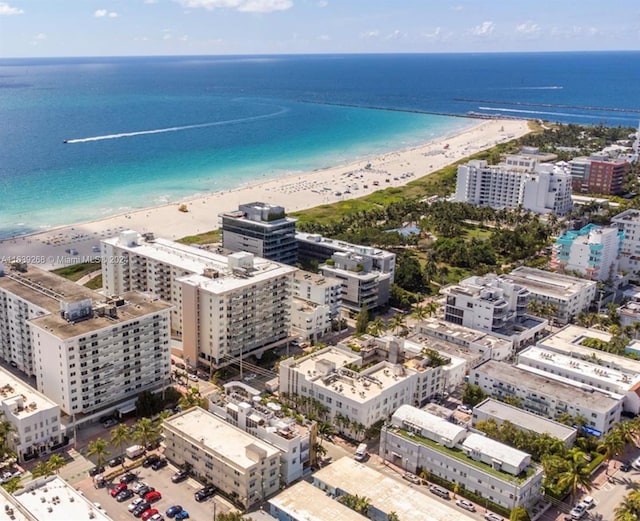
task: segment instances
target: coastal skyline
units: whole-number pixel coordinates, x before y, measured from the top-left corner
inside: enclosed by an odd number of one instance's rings
[[[481,4],[467,1],[404,2],[398,5],[385,2],[314,0],[109,0],[37,2],[10,0],[0,3],[0,58],[41,57],[189,55],[368,53],[514,52],[640,50],[640,6],[630,0],[620,0],[605,10],[601,2],[590,0],[577,4],[568,1],[516,2],[499,1]]]

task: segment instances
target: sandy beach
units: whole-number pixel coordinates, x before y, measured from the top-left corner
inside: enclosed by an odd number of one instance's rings
[[[48,269],[78,262],[78,257],[99,255],[96,251],[101,239],[117,235],[121,230],[132,229],[141,232],[154,232],[156,236],[175,239],[219,228],[218,214],[224,211],[236,210],[239,204],[255,201],[267,202],[284,206],[287,212],[291,212],[351,198],[357,198],[386,187],[402,185],[431,173],[466,156],[521,136],[529,131],[527,122],[520,120],[480,120],[477,125],[456,135],[441,138],[417,147],[388,153],[349,164],[321,170],[293,175],[227,191],[214,193],[181,202],[187,205],[188,212],[179,211],[179,203],[138,210],[95,221],[55,228],[41,233],[0,241],[0,258],[4,263],[22,259]]]

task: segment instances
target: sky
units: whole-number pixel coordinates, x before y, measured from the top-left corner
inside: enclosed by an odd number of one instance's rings
[[[452,52],[640,50],[640,0],[273,0],[0,0],[0,57],[35,57],[256,54]]]

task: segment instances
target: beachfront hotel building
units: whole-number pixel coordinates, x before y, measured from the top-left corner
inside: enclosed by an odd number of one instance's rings
[[[459,508],[447,504],[426,493],[426,488],[403,483],[395,478],[345,456],[324,467],[313,474],[313,485],[321,490],[327,496],[337,502],[338,498],[346,494],[369,498],[369,506],[367,510],[367,518],[377,521],[387,521],[391,513],[395,513],[400,520],[421,521],[471,521],[476,518],[468,515]],[[338,520],[343,518],[331,518],[323,516],[321,520],[332,519]],[[289,520],[278,515],[278,519]],[[301,520],[308,521],[303,516]]]
[[[209,412],[263,441],[272,445],[280,450],[280,481],[283,486],[302,478],[305,470],[316,463],[313,448],[316,442],[317,424],[311,421],[300,423],[294,418],[284,414],[281,405],[273,401],[262,402],[258,391],[242,382],[233,381],[225,384],[222,391],[216,391],[208,396],[209,402]]]
[[[5,369],[0,368],[0,407],[5,419],[13,426],[13,432],[7,436],[6,442],[8,447],[15,453],[18,461],[24,461],[49,452],[61,446],[65,435],[60,419],[60,407],[54,402],[28,385]]]
[[[564,325],[582,311],[588,311],[596,297],[597,287],[597,282],[563,274],[522,266],[501,277],[527,289],[530,294],[530,299],[544,305],[549,304],[555,306],[554,320]]]
[[[524,410],[555,420],[561,414],[567,414],[572,417],[583,416],[587,421],[586,428],[590,434],[600,436],[609,432],[620,419],[623,408],[623,396],[614,397],[609,393],[591,388],[581,388],[569,382],[563,382],[535,372],[501,362],[488,361],[470,371],[469,382],[480,387],[486,395],[501,400],[508,398],[516,400]]]
[[[290,265],[295,265],[297,261],[297,244],[295,234],[295,218],[286,217],[284,207],[262,202],[254,202],[239,205],[238,210],[220,213],[223,247],[234,252],[245,251],[260,257]]]
[[[611,223],[624,233],[620,254],[619,267],[621,271],[627,272],[636,275],[640,270],[640,210],[629,209],[615,216],[611,219]]]
[[[627,161],[623,159],[612,159],[604,155],[594,155],[589,157],[576,157],[568,162],[572,179],[572,188],[574,192],[579,193],[606,194],[616,195],[624,192],[624,179],[630,170],[631,164]]]
[[[246,509],[274,494],[280,489],[280,450],[268,443],[264,442],[205,410],[195,407],[171,417],[163,422],[165,456],[177,466],[190,465],[192,476],[213,484],[235,503]]]
[[[506,422],[508,422],[519,430],[529,432],[540,434],[546,434],[561,441],[568,447],[572,446],[577,436],[577,430],[564,424],[560,423],[491,398],[486,398],[485,400],[473,407],[472,422],[473,427],[477,426],[478,422],[492,420],[499,426]]]
[[[568,230],[562,236],[558,238],[553,246],[550,264],[552,270],[561,272],[572,271],[580,273],[586,279],[600,281],[613,280],[617,274],[619,258],[624,237],[624,233],[616,227],[603,227],[592,224],[588,224],[579,230]]]
[[[548,164],[539,164],[534,161],[528,162],[523,166],[518,166],[514,161],[510,164],[489,165],[486,160],[473,160],[458,167],[457,175],[456,190],[453,200],[498,209],[514,209],[518,208],[540,214],[564,215],[572,209],[571,192],[571,175],[563,168]]]
[[[33,266],[23,266],[18,270],[5,271],[0,282],[4,312],[14,312],[13,331],[20,330],[21,348],[29,353],[24,359],[32,359],[32,371],[28,372],[36,377],[37,390],[56,403],[64,413],[73,416],[82,414],[86,419],[106,409],[120,407],[122,414],[135,409],[134,402],[140,392],[160,390],[168,385],[170,369],[169,322],[170,305],[159,300],[152,300],[136,292],[128,292],[109,299],[56,275]],[[31,319],[24,312],[31,304],[43,311]],[[15,313],[15,301],[21,303],[22,317]],[[23,332],[28,328],[29,334]]]
[[[380,443],[380,457],[416,475],[423,469],[430,474],[471,492],[507,509],[512,509],[518,506],[531,507],[540,499],[543,474],[542,468],[533,464],[530,455],[483,435],[471,432],[465,428],[427,412],[408,405],[403,405],[393,414],[390,424],[382,427]]]
[[[527,310],[530,294],[528,289],[508,279],[492,274],[484,276],[473,276],[463,280],[458,284],[447,287],[441,290],[446,296],[444,316],[445,321],[473,329],[490,332],[501,337],[512,339],[516,347],[533,341],[541,335],[548,322],[529,315]]]
[[[369,310],[383,306],[388,302],[390,295],[390,288],[394,281],[396,254],[373,247],[356,245],[342,241],[329,239],[317,234],[302,233],[298,232],[296,238],[298,245],[298,257],[301,262],[320,262],[319,270],[322,275],[340,280],[342,284],[342,307],[348,310],[359,311],[365,304]]]
[[[102,250],[106,258],[119,258],[123,262],[102,264],[104,290],[108,294],[126,289],[134,289],[168,301],[174,306],[171,323],[173,335],[182,339],[184,359],[192,366],[200,364],[211,367],[219,367],[253,354],[259,357],[264,351],[282,345],[289,337],[291,318],[291,305],[293,278],[296,268],[257,257],[250,253],[240,252],[224,255],[180,244],[173,241],[142,236],[133,231],[125,231],[118,237],[102,241]]]

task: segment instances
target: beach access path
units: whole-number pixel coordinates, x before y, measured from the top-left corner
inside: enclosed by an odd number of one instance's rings
[[[529,132],[527,120],[502,120],[478,120],[477,124],[457,134],[440,138],[416,147],[387,153],[340,166],[260,182],[233,190],[213,193],[161,206],[132,211],[104,219],[55,228],[41,233],[9,239],[0,242],[0,261],[22,260],[47,269],[69,265],[93,256],[99,262],[99,240],[116,235],[127,228],[142,232],[153,232],[159,237],[174,239],[206,232],[219,228],[218,213],[237,210],[239,204],[257,201],[284,206],[287,213],[348,199],[361,197],[380,189],[401,185],[434,172],[465,157],[519,137]],[[177,210],[181,204],[186,204],[187,212]]]

